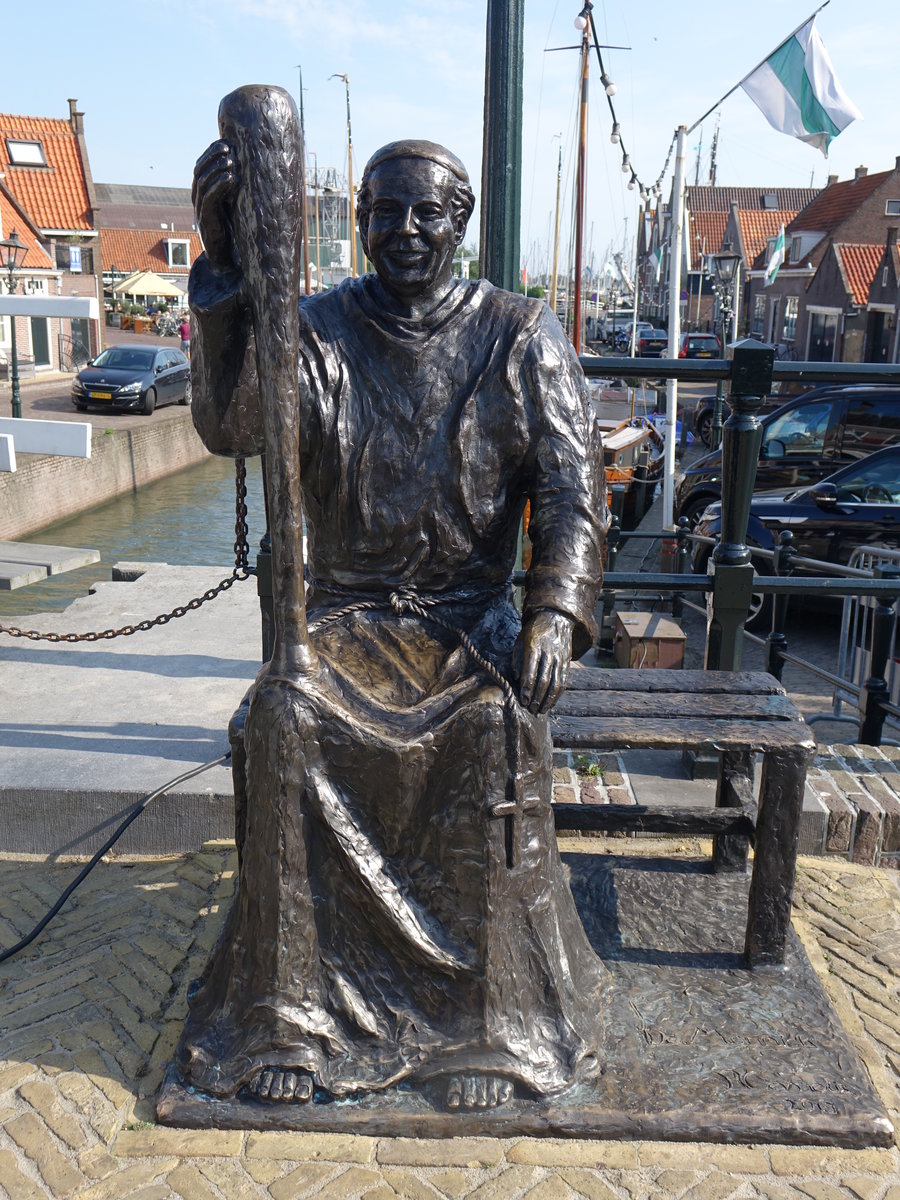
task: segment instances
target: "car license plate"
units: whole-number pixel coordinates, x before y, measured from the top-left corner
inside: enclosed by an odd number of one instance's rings
[[[705,358],[712,358],[713,356],[712,351],[698,351],[698,357]]]
[[[112,400],[112,394],[108,392],[95,392],[93,390],[90,394],[90,398],[96,400]]]

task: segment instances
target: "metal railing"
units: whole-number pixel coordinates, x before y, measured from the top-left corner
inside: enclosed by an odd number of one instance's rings
[[[823,573],[833,569],[826,564],[812,564],[821,574],[801,578],[791,575],[796,565],[812,565],[798,557],[786,539],[776,552],[753,549],[753,557],[774,557],[775,575],[757,576],[746,541],[749,513],[762,435],[758,413],[775,380],[840,383],[900,383],[900,364],[775,362],[775,348],[746,338],[730,347],[732,358],[715,360],[646,360],[616,357],[581,359],[588,377],[655,378],[694,382],[731,381],[730,415],[722,427],[722,533],[713,550],[711,574],[699,575],[685,573],[691,535],[686,526],[645,535],[611,528],[608,544],[607,572],[604,582],[604,611],[607,615],[617,590],[641,590],[671,595],[675,615],[691,593],[709,596],[706,668],[740,671],[744,637],[755,637],[744,629],[754,592],[774,596],[772,632],[766,640],[768,669],[780,679],[785,663],[793,663],[855,696],[858,708],[859,742],[879,745],[886,718],[900,719],[900,711],[892,700],[886,674],[896,628],[900,573],[886,567],[878,579],[843,570],[841,578]],[[789,595],[871,596],[874,606],[869,676],[858,685],[789,653],[783,628]],[[666,539],[675,573],[616,572],[615,563],[621,538],[643,536]]]

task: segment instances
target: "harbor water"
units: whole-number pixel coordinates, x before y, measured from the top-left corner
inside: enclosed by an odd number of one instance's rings
[[[234,565],[235,517],[235,468],[232,459],[212,458],[78,515],[42,528],[21,541],[96,549],[102,557],[100,562],[8,592],[0,592],[0,621],[30,613],[61,610],[78,597],[87,594],[95,581],[110,580],[113,565],[120,562],[162,562],[174,565],[200,565],[221,566],[225,577]],[[259,458],[247,461],[247,518],[251,566],[255,561],[256,550],[266,529]]]

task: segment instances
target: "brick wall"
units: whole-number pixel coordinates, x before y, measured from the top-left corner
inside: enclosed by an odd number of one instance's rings
[[[21,455],[17,473],[0,473],[0,540],[13,540],[32,533],[52,522],[88,509],[205,459],[208,455],[192,425],[189,409],[151,423],[146,426],[105,435],[100,424],[95,424],[92,442],[92,458],[87,460],[40,455]]]

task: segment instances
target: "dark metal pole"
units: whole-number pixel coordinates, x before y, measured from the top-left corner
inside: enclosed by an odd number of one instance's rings
[[[787,649],[787,640],[785,630],[787,612],[790,596],[786,593],[773,596],[773,607],[772,628],[766,639],[766,670],[781,682],[784,666],[784,654]],[[793,545],[793,533],[789,530],[783,530],[780,535],[779,544],[774,553],[774,571],[777,576],[791,576],[794,570],[793,561],[797,553]]]
[[[483,163],[482,168],[480,248],[482,277],[497,285],[513,292],[517,289],[520,251],[522,141],[524,0],[488,0],[487,12]]]
[[[741,670],[743,630],[751,601],[754,570],[746,540],[750,506],[762,436],[758,414],[765,396],[771,389],[774,348],[749,338],[735,344],[732,369],[731,414],[723,429],[722,464],[722,518],[720,539],[713,552],[711,566],[714,579],[708,628],[706,669]]]
[[[870,662],[870,674],[860,691],[859,702],[860,724],[858,738],[859,744],[877,746],[881,744],[882,732],[886,714],[882,705],[890,699],[890,691],[886,679],[889,658],[897,616],[895,611],[896,597],[879,595],[876,600],[873,616]],[[900,591],[900,569],[892,565],[875,567],[875,577],[896,579]]]

